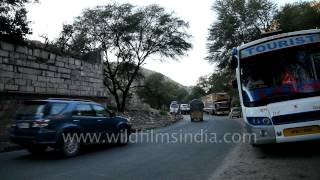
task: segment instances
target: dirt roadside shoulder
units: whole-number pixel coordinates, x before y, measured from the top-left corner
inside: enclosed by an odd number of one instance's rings
[[[278,144],[259,148],[253,148],[250,144],[246,143],[237,144],[235,148],[224,161],[223,165],[215,171],[211,179],[218,180],[244,180],[242,179],[251,180],[261,179],[272,180],[283,180],[281,179],[299,180],[303,179],[310,180],[320,180],[320,142],[309,142],[305,143]]]

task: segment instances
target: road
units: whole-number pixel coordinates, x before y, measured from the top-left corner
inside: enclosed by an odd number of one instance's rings
[[[236,145],[231,143],[225,143],[220,141],[224,133],[239,133],[241,131],[241,123],[236,120],[230,120],[225,117],[205,116],[205,121],[190,123],[188,116],[184,116],[184,120],[168,127],[162,128],[153,132],[149,131],[145,133],[136,133],[132,135],[137,142],[133,142],[125,146],[108,146],[88,147],[83,153],[76,157],[67,159],[61,158],[56,152],[52,151],[40,156],[34,157],[24,150],[10,152],[0,154],[0,177],[4,180],[15,179],[41,180],[84,179],[88,179],[92,180],[99,179],[180,179],[209,179],[227,156]],[[186,138],[194,135],[199,139]],[[219,142],[213,142],[214,136]],[[161,134],[164,136],[155,136],[155,134]],[[169,133],[168,139],[162,137],[167,137]],[[208,141],[208,135],[210,140]]]

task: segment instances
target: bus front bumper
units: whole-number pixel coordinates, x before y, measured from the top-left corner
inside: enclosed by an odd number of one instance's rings
[[[273,126],[254,126],[247,124],[246,123],[247,130],[252,136],[250,143],[255,145],[266,144],[271,144],[276,143],[276,136],[275,131]]]

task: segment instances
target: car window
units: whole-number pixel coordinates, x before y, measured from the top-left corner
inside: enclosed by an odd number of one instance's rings
[[[18,117],[19,116],[34,115],[43,115],[44,113],[45,107],[47,106],[48,102],[44,101],[25,101],[18,109],[16,113]]]
[[[52,103],[50,107],[50,109],[48,114],[51,115],[55,115],[61,113],[63,109],[67,106],[67,103]]]
[[[73,115],[82,116],[95,116],[95,113],[89,104],[81,104],[77,105],[73,114]]]
[[[94,113],[95,111],[95,116],[100,117],[106,117],[107,115],[106,109],[104,107],[96,105],[93,105]]]
[[[172,103],[171,108],[178,108],[178,104],[173,104]]]

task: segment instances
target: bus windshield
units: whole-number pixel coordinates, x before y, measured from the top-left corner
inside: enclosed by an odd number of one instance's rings
[[[269,52],[241,59],[240,64],[241,70],[240,68],[241,85],[244,105],[249,107],[265,105],[269,103],[306,97],[317,96],[320,92],[320,43],[315,43],[306,45],[293,47]]]

